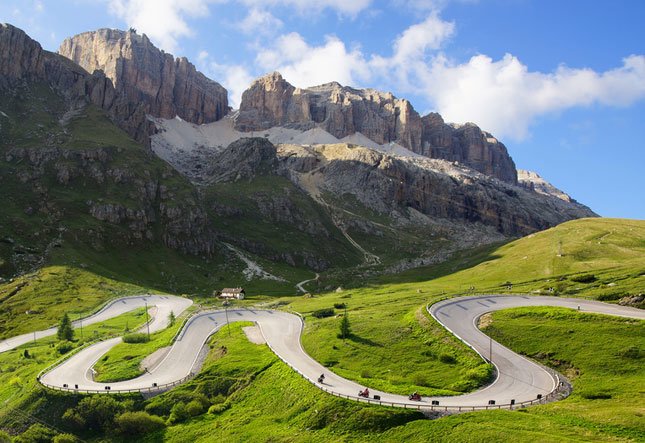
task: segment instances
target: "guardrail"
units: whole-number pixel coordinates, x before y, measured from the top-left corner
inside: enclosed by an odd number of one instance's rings
[[[160,385],[154,385],[147,388],[125,389],[114,389],[113,391],[107,382],[104,390],[76,389],[72,387],[62,387],[40,382],[41,384],[49,389],[60,391],[88,394],[103,394],[107,393],[109,394],[113,393],[117,394],[130,393],[146,393],[162,391],[183,383],[197,375],[192,372],[186,376],[178,380],[168,383]]]
[[[556,380],[554,389],[543,396],[538,396],[534,399],[521,402],[503,404],[468,406],[452,406],[448,405],[417,403],[413,404],[409,403],[388,401],[344,394],[330,389],[303,373],[279,355],[267,340],[267,345],[276,356],[290,368],[304,379],[319,389],[329,394],[337,397],[369,404],[425,411],[451,412],[455,413],[482,410],[507,409],[512,410],[538,404],[543,404],[564,398],[570,394],[572,388],[566,383],[562,382],[560,376],[557,372],[545,367]],[[301,327],[304,331],[304,316],[296,311],[290,311],[298,316],[301,322]],[[428,397],[426,401],[433,401],[432,397]],[[300,340],[298,344],[302,347]]]

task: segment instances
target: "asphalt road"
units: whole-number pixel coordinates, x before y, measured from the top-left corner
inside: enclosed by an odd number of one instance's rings
[[[478,391],[463,396],[423,398],[421,402],[408,400],[407,396],[397,395],[370,389],[371,398],[375,394],[380,396],[383,403],[420,407],[430,407],[432,401],[438,401],[441,407],[486,407],[492,399],[496,405],[508,405],[512,399],[517,403],[535,400],[539,394],[544,396],[553,390],[557,379],[541,367],[491,340],[476,327],[476,321],[482,314],[501,309],[524,306],[560,306],[590,312],[645,319],[645,311],[637,309],[591,301],[553,297],[513,296],[479,296],[449,299],[431,306],[429,311],[436,319],[486,359],[490,358],[492,349],[492,361],[497,369],[497,378],[492,384]],[[177,382],[190,374],[201,349],[210,335],[226,324],[225,311],[214,311],[200,314],[190,320],[162,362],[151,371],[135,379],[116,383],[97,383],[92,381],[91,368],[102,355],[119,342],[119,338],[99,343],[83,350],[57,367],[43,375],[41,382],[47,385],[57,387],[78,385],[78,390],[93,390],[104,392],[107,384],[112,391],[151,389],[155,383],[159,385]],[[281,311],[237,309],[228,311],[229,321],[252,321],[258,324],[269,346],[279,357],[303,376],[321,388],[336,395],[358,399],[358,392],[363,386],[334,374],[306,354],[300,343],[303,324],[300,317]],[[159,310],[154,329],[161,328],[170,308],[165,303],[173,303],[173,309],[178,315],[178,297],[162,297],[154,301]],[[323,385],[316,381],[322,372],[326,375]]]
[[[90,316],[72,322],[73,328],[78,328],[82,322],[82,326],[86,326],[107,320],[138,308],[143,307],[147,304],[151,308],[157,308],[150,325],[151,331],[161,330],[167,326],[168,316],[171,310],[177,316],[194,303],[186,298],[167,295],[140,295],[142,296],[125,297],[114,300],[108,303],[98,311]],[[43,330],[24,334],[0,341],[0,353],[8,351],[33,340],[55,335],[57,331],[57,326]]]

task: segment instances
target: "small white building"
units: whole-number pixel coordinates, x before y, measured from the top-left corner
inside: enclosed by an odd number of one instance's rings
[[[236,299],[240,300],[244,299],[245,295],[245,290],[240,287],[236,288],[223,288],[219,293],[218,297],[222,299]]]

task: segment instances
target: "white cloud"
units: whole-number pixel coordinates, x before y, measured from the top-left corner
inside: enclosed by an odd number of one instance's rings
[[[348,50],[344,43],[335,36],[327,36],[323,45],[319,46],[309,46],[301,35],[297,33],[291,33],[279,37],[272,48],[259,50],[255,62],[265,71],[279,70],[286,80],[298,87],[305,87],[335,81],[345,85],[356,85],[370,77],[369,67],[361,52],[358,48]]]
[[[125,21],[127,25],[135,28],[141,33],[145,33],[157,44],[163,49],[169,52],[175,52],[177,48],[177,38],[185,36],[189,36],[193,33],[186,21],[186,17],[198,17],[207,16],[209,12],[208,5],[215,2],[214,0],[108,0],[110,12]]]
[[[267,11],[258,8],[252,7],[245,18],[238,24],[239,29],[246,34],[256,34],[269,35],[274,33],[283,26],[283,22]]]
[[[248,88],[254,79],[246,67],[241,65],[220,63],[214,60],[207,51],[201,50],[198,55],[198,66],[204,73],[224,86],[228,90],[229,105],[235,109],[239,108],[242,93]]]
[[[479,55],[462,64],[451,63],[445,56],[437,56],[429,65],[417,70],[419,84],[423,85],[423,94],[436,105],[437,110],[448,120],[459,122],[472,121],[500,137],[523,139],[528,135],[530,125],[538,116],[560,112],[573,107],[597,104],[611,106],[626,106],[645,97],[645,56],[631,56],[623,60],[623,66],[600,73],[587,69],[574,69],[561,66],[552,73],[532,72],[517,58],[507,53],[501,60],[495,61],[484,55]]]
[[[295,9],[305,15],[316,14],[326,9],[331,9],[342,15],[353,17],[368,8],[373,0],[282,0],[281,0],[241,0],[241,2],[249,6],[262,8],[280,6],[290,7]]]

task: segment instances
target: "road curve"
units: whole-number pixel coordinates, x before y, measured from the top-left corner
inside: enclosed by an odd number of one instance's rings
[[[157,311],[151,321],[150,327],[151,332],[165,328],[167,325],[168,316],[172,310],[176,316],[180,315],[183,311],[193,304],[192,300],[186,298],[169,295],[158,295],[147,294],[143,295],[119,298],[111,301],[106,304],[97,312],[87,317],[72,322],[73,328],[78,328],[81,324],[84,326],[104,321],[142,307],[147,306],[151,308],[156,307]],[[26,343],[39,339],[55,335],[57,331],[57,327],[52,327],[45,330],[37,331],[24,334],[0,341],[0,353],[8,351]]]
[[[91,381],[91,368],[99,358],[120,341],[119,338],[98,343],[83,350],[43,375],[40,380],[45,386],[60,389],[67,385],[69,390],[104,392],[107,384],[111,391],[154,390],[156,386],[175,384],[189,376],[201,350],[210,335],[227,323],[224,310],[198,314],[189,320],[163,361],[151,371],[131,380],[108,384]],[[379,403],[398,406],[430,408],[433,402],[439,402],[440,408],[486,408],[493,399],[497,406],[508,405],[512,399],[517,404],[534,401],[539,394],[545,396],[553,391],[557,379],[541,367],[492,341],[492,360],[497,369],[497,378],[492,384],[478,391],[461,396],[424,398],[421,402],[408,400],[406,396],[371,390],[371,394],[380,396]],[[550,297],[516,296],[479,296],[449,299],[429,307],[431,315],[486,359],[489,355],[491,340],[476,328],[476,321],[482,314],[497,310],[523,306],[560,306],[585,311],[641,319],[645,319],[645,311],[587,300]],[[306,354],[300,343],[303,323],[299,316],[280,311],[244,309],[228,310],[229,321],[252,321],[258,324],[270,348],[285,362],[304,377],[322,389],[335,395],[356,399],[358,391],[364,387],[333,373]],[[318,384],[317,379],[321,372],[325,374],[324,384]],[[164,305],[164,299],[156,299],[157,307]]]

